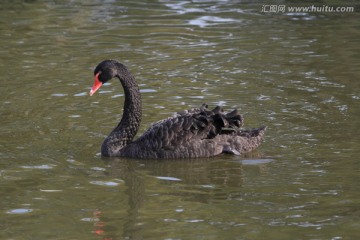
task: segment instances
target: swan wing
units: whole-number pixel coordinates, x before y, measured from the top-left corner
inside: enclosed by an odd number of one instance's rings
[[[208,110],[206,103],[199,108],[187,110],[177,113],[170,117],[155,123],[140,137],[137,140],[125,147],[124,152],[125,155],[137,155],[144,158],[178,158],[207,157],[217,155],[223,152],[238,154],[242,151],[249,139],[254,138],[255,132],[251,137],[251,133],[239,129],[243,124],[243,119],[237,109],[230,112],[225,112],[221,107],[217,107],[212,110]],[[236,149],[240,146],[240,150]]]

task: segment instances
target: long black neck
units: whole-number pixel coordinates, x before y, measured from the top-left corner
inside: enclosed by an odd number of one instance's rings
[[[119,63],[120,64],[116,64],[117,68],[117,74],[115,75],[120,81],[123,87],[125,95],[125,99],[123,109],[123,114],[122,118],[120,122],[117,126],[109,135],[105,140],[102,145],[101,151],[103,156],[114,156],[119,155],[119,151],[125,146],[131,142],[136,134],[139,128],[141,120],[141,98],[139,89],[137,84],[134,78],[125,66]]]

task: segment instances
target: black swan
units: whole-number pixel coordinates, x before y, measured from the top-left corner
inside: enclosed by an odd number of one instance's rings
[[[150,127],[144,134],[137,139],[133,141],[139,127],[141,119],[141,99],[138,86],[134,78],[125,65],[113,60],[105,60],[98,65],[94,71],[95,80],[90,92],[90,97],[106,82],[115,77],[119,79],[123,87],[125,95],[125,99],[122,118],[120,122],[117,126],[104,141],[101,148],[101,152],[102,156],[111,157],[125,157],[154,159],[161,158],[190,158],[209,157],[218,155],[222,153],[229,153],[237,155],[254,150],[262,141],[266,128],[266,126],[249,130],[244,130],[240,128],[243,124],[243,118],[236,109],[230,112],[225,112],[219,106],[212,110],[208,110],[205,103],[200,108],[196,108],[179,112],[168,118],[157,122]]]

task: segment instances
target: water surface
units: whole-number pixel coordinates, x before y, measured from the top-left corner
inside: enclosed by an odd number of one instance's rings
[[[360,172],[359,154],[360,48],[359,13],[261,13],[262,5],[235,1],[130,1],[5,1],[1,3],[0,31],[1,35],[0,84],[0,187],[1,239],[308,239],[354,239],[359,236]],[[88,93],[93,80],[93,70],[97,63],[108,58],[117,59],[127,65],[135,76],[142,90],[143,110],[142,132],[152,123],[180,110],[199,106],[205,102],[211,106],[220,105],[227,109],[237,107],[244,114],[246,127],[268,126],[266,140],[258,150],[243,156],[224,155],[209,159],[179,161],[113,160],[102,159],[99,153],[101,142],[117,123],[122,111],[123,94],[119,82],[113,81],[91,98]],[[358,9],[357,3],[348,2]]]

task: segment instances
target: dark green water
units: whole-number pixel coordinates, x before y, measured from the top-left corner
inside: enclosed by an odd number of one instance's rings
[[[109,1],[1,1],[0,6],[0,78],[0,230],[0,239],[355,239],[360,236],[360,136],[359,124],[360,108],[360,16],[358,11],[351,13],[261,13],[262,4],[233,1]],[[97,63],[108,58],[120,60],[131,69],[142,89],[143,109],[142,132],[152,123],[181,110],[199,106],[205,102],[212,106],[221,105],[228,109],[238,107],[244,116],[246,127],[268,126],[267,139],[257,151],[244,156],[223,155],[215,158],[187,161],[144,161],[119,159],[111,160],[101,159],[99,152],[101,142],[117,123],[121,115],[123,96],[120,84],[114,80],[90,98],[88,93],[93,81],[93,70]],[[360,6],[353,2],[348,4],[358,10]],[[276,1],[289,6],[295,3]]]

